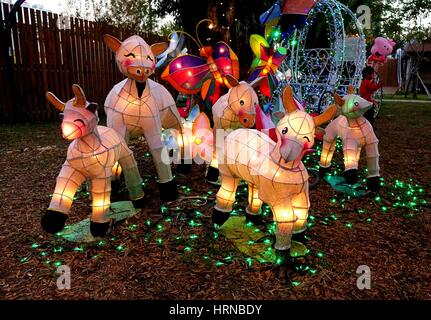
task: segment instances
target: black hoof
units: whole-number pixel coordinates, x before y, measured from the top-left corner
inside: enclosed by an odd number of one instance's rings
[[[41,223],[42,227],[46,232],[54,234],[63,230],[66,221],[68,217],[67,215],[61,212],[51,210],[47,210],[43,217],[42,216]]]
[[[106,235],[110,227],[110,221],[103,223],[99,223],[91,221],[90,222],[90,231],[93,237],[102,237]]]
[[[112,180],[111,183],[111,195],[119,195],[120,191],[120,188],[121,184],[119,179],[115,179],[117,180]]]
[[[331,172],[331,168],[329,167],[326,168],[324,167],[319,166],[319,177],[323,178],[324,177],[330,173]]]
[[[367,186],[370,191],[375,192],[379,191],[380,189],[380,177],[376,176],[377,177],[373,177],[367,178]]]
[[[164,202],[174,201],[178,199],[178,194],[177,185],[175,180],[171,180],[171,181],[164,183],[158,183],[159,187],[161,201]]]
[[[303,243],[303,244],[307,241],[306,237],[306,233],[307,232],[303,231],[299,233],[293,233],[292,236],[292,240],[298,242]]]
[[[230,213],[217,210],[216,208],[213,208],[212,218],[212,222],[217,225],[220,226],[221,226],[229,219],[230,215]]]
[[[177,163],[176,170],[177,174],[181,174],[184,175],[189,174],[192,170],[192,164],[182,163],[178,164]]]
[[[289,270],[291,263],[290,250],[277,250],[276,248],[276,257],[275,274],[276,278],[280,281],[281,284],[285,285],[290,283]]]
[[[344,172],[344,176],[347,184],[355,184],[358,180],[358,170],[356,169],[351,169]]]
[[[132,205],[133,203],[134,208],[140,209],[145,207],[146,201],[145,202],[144,197],[142,197],[142,198],[134,200],[132,200]]]
[[[258,225],[262,225],[263,223],[262,216],[258,214],[257,215],[246,213],[246,223],[248,223],[250,222],[257,226]]]
[[[206,176],[206,180],[213,183],[217,182],[219,175],[219,170],[216,168],[209,166],[208,169]]]

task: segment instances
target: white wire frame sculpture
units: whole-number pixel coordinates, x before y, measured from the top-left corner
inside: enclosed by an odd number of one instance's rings
[[[289,83],[294,89],[296,98],[300,102],[305,102],[310,111],[320,113],[333,103],[332,93],[336,90],[340,94],[346,94],[348,86],[352,84],[355,88],[359,87],[366,61],[366,55],[365,38],[362,26],[353,12],[346,6],[335,0],[319,0],[308,14],[305,25],[301,30],[295,30],[290,37],[280,44],[285,47],[288,53],[286,57],[280,66],[276,75],[279,82],[278,87],[274,93],[271,102],[275,107],[280,101],[280,95],[284,86]],[[310,28],[321,14],[325,17],[329,38],[329,48],[307,48],[307,40],[310,36]],[[346,20],[350,20],[352,24],[352,36],[346,35]]]

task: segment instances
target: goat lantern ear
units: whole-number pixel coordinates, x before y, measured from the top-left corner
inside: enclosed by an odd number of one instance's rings
[[[265,77],[261,77],[257,78],[249,84],[253,88],[257,88],[258,86],[262,81],[263,79],[264,81]]]
[[[283,91],[282,98],[283,104],[288,114],[296,111],[297,109],[295,102],[294,103],[293,92],[292,87],[289,85],[285,87]]]
[[[79,85],[75,84],[73,84],[72,88],[73,94],[74,92],[75,98],[73,104],[74,106],[78,107],[82,107],[86,105],[86,98],[83,90]]]
[[[313,118],[314,124],[315,122],[315,127],[317,127],[325,123],[330,121],[336,115],[337,111],[337,106],[334,104],[329,107],[321,114]]]
[[[58,110],[61,112],[63,112],[65,107],[65,104],[60,100],[52,93],[48,91],[46,94],[46,97],[49,102]]]
[[[210,121],[207,115],[203,112],[201,112],[198,117],[197,117],[193,123],[192,129],[192,133],[195,134],[196,131],[202,129],[209,129],[211,128],[210,123]]]
[[[152,44],[150,47],[153,54],[153,55],[157,56],[164,52],[168,47],[169,46],[168,43],[163,42],[159,42],[159,43]]]
[[[103,38],[103,39],[105,43],[114,53],[118,50],[121,45],[122,42],[120,40],[113,36],[106,34],[105,34]]]
[[[227,74],[226,76],[225,74],[225,78],[227,82],[227,85],[231,87],[235,87],[239,85],[239,81],[234,77],[231,75]]]
[[[340,95],[338,95],[335,91],[333,95],[334,97],[335,102],[338,106],[342,106],[344,105],[344,101]]]
[[[93,103],[93,102],[89,104],[86,108],[88,110],[92,112],[93,113],[95,113],[98,109],[98,105],[97,103]]]

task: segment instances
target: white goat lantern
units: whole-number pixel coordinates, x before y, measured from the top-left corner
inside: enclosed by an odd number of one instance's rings
[[[335,148],[337,135],[341,138],[343,146],[345,173],[344,174],[347,184],[353,184],[357,181],[358,175],[358,164],[360,157],[361,149],[365,147],[368,173],[367,178],[368,188],[372,191],[378,191],[380,188],[380,184],[378,140],[375,134],[372,126],[363,115],[368,110],[372,107],[372,103],[354,94],[354,87],[349,85],[348,94],[342,98],[335,93],[334,95],[336,103],[341,107],[341,115],[331,122],[325,129],[324,141],[320,161],[320,172],[322,175],[328,172],[330,167]]]
[[[167,43],[157,43],[150,46],[140,37],[135,35],[128,38],[122,42],[113,36],[105,35],[104,40],[107,45],[115,54],[117,65],[119,69],[127,78],[114,86],[108,95],[105,102],[105,109],[107,116],[107,125],[115,130],[128,141],[129,137],[144,136],[148,143],[157,172],[161,198],[164,201],[176,200],[178,196],[176,184],[172,175],[169,158],[162,139],[162,128],[166,129],[171,128],[181,132],[181,118],[177,110],[174,99],[165,87],[149,79],[156,67],[155,55],[161,54],[167,47]]]
[[[250,84],[244,81],[239,82],[233,76],[227,75],[225,76],[231,87],[228,92],[217,100],[212,109],[214,125],[214,138],[218,137],[216,133],[217,129],[222,129],[226,131],[234,130],[240,128],[249,128],[253,127],[255,123],[256,109],[259,104],[259,100],[254,88],[257,87],[264,78],[258,78]],[[214,148],[213,158],[208,171],[207,180],[213,182],[217,181],[218,177],[217,163],[216,148]]]
[[[329,108],[322,114],[314,118],[303,111],[297,110],[292,94],[292,90],[290,85],[283,90],[283,102],[287,113],[279,122],[276,129],[277,143],[264,133],[256,130],[248,129],[238,129],[229,134],[225,139],[224,150],[218,147],[217,154],[224,154],[224,161],[219,163],[219,168],[221,179],[221,186],[217,194],[217,198],[213,213],[213,222],[218,225],[222,225],[229,217],[234,204],[236,190],[241,179],[248,181],[248,200],[249,204],[246,210],[246,220],[255,223],[261,223],[259,212],[263,202],[269,205],[273,213],[273,219],[277,223],[275,247],[279,256],[285,257],[289,252],[292,234],[297,234],[299,239],[304,233],[310,204],[308,189],[308,173],[301,160],[303,156],[314,144],[315,127],[330,120],[335,114],[337,109],[335,105]]]
[[[144,194],[142,188],[142,181],[132,152],[128,147],[124,140],[115,130],[102,126],[98,126],[97,104],[87,102],[83,90],[77,85],[73,85],[74,98],[64,103],[53,94],[47,91],[46,97],[53,106],[63,113],[63,119],[61,127],[63,137],[67,140],[72,141],[68,148],[67,157],[57,178],[55,189],[49,207],[41,221],[43,229],[50,233],[56,233],[63,229],[73,202],[74,196],[79,186],[85,181],[89,181],[91,186],[92,212],[90,223],[90,229],[93,236],[104,236],[109,229],[110,223],[105,216],[109,210],[110,204],[111,178],[113,174],[112,170],[118,162],[123,170],[130,198],[135,207],[142,207]]]

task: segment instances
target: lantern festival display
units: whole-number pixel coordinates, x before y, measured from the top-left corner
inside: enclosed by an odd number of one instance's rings
[[[42,219],[41,223],[44,230],[50,233],[57,233],[63,229],[73,202],[74,196],[79,186],[87,180],[90,184],[92,203],[92,213],[90,221],[90,229],[93,236],[102,236],[106,234],[110,226],[110,221],[104,216],[109,212],[110,204],[111,180],[113,173],[113,169],[119,162],[124,173],[126,185],[131,199],[135,207],[142,208],[144,194],[142,188],[142,181],[133,154],[122,137],[113,129],[98,125],[97,104],[90,103],[86,100],[83,90],[77,85],[73,85],[74,98],[64,103],[50,92],[46,94],[48,101],[63,114],[63,120],[61,126],[63,137],[72,143],[68,146],[67,157],[58,176],[54,192],[48,209]]]
[[[231,48],[225,42],[217,42],[214,47],[206,46],[200,48],[200,57],[188,54],[177,57],[171,61],[161,76],[163,80],[167,81],[178,91],[183,94],[195,94],[200,92],[203,99],[211,106],[217,101],[221,94],[221,88],[229,85],[225,75],[229,75],[237,79],[239,78],[239,65],[238,58]]]
[[[162,129],[173,128],[181,132],[181,118],[176,107],[174,99],[165,87],[149,79],[156,67],[155,55],[161,54],[167,47],[167,43],[157,43],[150,46],[140,37],[135,35],[128,38],[122,42],[113,36],[105,35],[104,40],[108,47],[114,52],[118,68],[127,78],[114,86],[107,96],[105,103],[105,111],[107,115],[107,125],[115,130],[128,141],[129,137],[144,136],[148,144],[157,171],[160,194],[162,201],[171,201],[178,198],[177,187],[172,175],[170,161],[162,140]]]
[[[254,88],[257,87],[263,78],[258,78],[251,83],[250,84],[244,81],[238,82],[238,80],[231,76],[226,75],[226,79],[231,87],[231,89],[224,95],[219,98],[212,108],[214,127],[215,144],[222,142],[217,140],[217,130],[222,129],[225,131],[238,129],[239,128],[250,128],[254,126],[255,122],[256,108],[259,107],[259,100]],[[217,157],[216,150],[218,149],[214,147],[214,156],[207,173],[206,179],[210,182],[215,182],[218,180]]]
[[[269,205],[273,213],[273,218],[277,225],[275,247],[278,257],[284,260],[289,256],[292,234],[298,239],[302,238],[306,229],[306,223],[310,206],[308,186],[308,173],[301,160],[314,144],[314,133],[317,126],[330,120],[336,114],[336,105],[331,106],[322,114],[313,118],[304,111],[298,110],[294,101],[291,87],[287,86],[283,91],[282,100],[287,112],[285,116],[279,121],[276,128],[277,142],[275,142],[266,134],[253,129],[237,129],[227,136],[223,145],[217,147],[217,153],[223,156],[223,161],[219,161],[219,167],[221,179],[221,186],[218,192],[212,218],[215,224],[222,225],[227,221],[233,208],[237,188],[241,179],[248,182],[248,206],[246,210],[246,221],[260,224],[261,218],[259,214],[263,201]]]
[[[367,182],[368,188],[372,191],[379,191],[380,184],[378,140],[375,134],[372,126],[363,115],[368,110],[372,107],[372,103],[354,94],[354,88],[350,85],[348,89],[348,94],[342,97],[335,93],[334,95],[336,103],[341,109],[341,115],[331,122],[325,129],[325,134],[323,138],[323,146],[320,161],[320,172],[322,175],[329,172],[332,158],[334,153],[337,136],[341,138],[343,146],[345,173],[344,171],[344,176],[348,184],[353,184],[357,182],[358,176],[358,164],[362,148],[365,148],[368,172],[367,175]]]
[[[260,90],[266,97],[271,98],[271,88],[269,82],[268,75],[274,75],[280,65],[286,56],[287,52],[285,48],[281,46],[276,49],[272,48],[266,39],[259,35],[255,34],[250,36],[250,46],[255,56],[255,57],[252,63],[250,75],[247,81],[251,82],[255,80],[260,77],[267,77],[260,85]],[[273,76],[272,79],[276,79]]]

